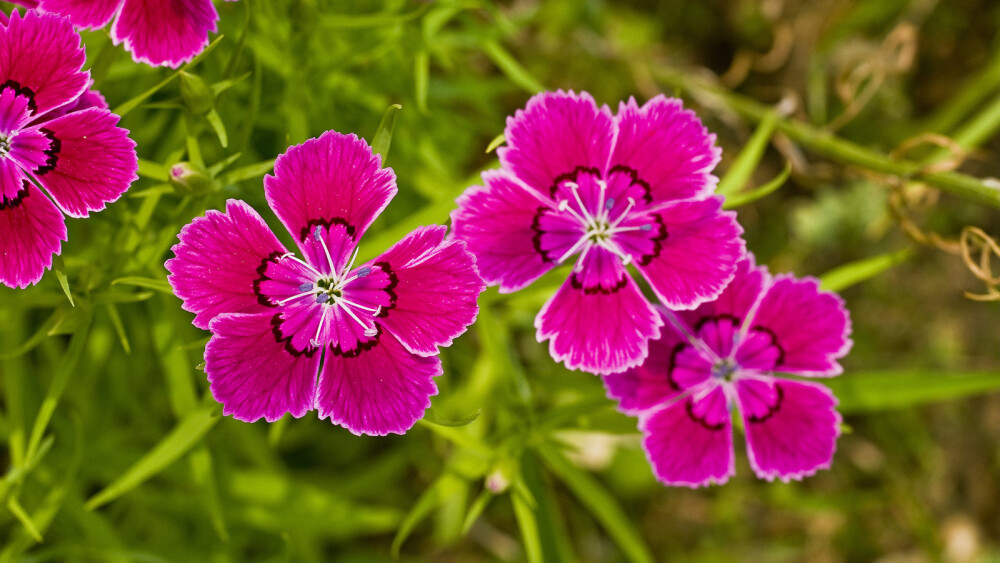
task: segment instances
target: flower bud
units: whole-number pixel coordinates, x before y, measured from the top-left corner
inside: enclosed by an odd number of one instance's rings
[[[187,162],[182,162],[171,166],[169,173],[169,181],[176,191],[185,195],[199,195],[211,191],[213,184],[212,178],[204,171]]]
[[[183,101],[190,111],[197,115],[205,114],[213,108],[215,102],[214,95],[210,87],[198,76],[184,71],[180,71],[180,93]]]

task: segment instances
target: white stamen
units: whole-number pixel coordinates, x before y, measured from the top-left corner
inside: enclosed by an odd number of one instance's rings
[[[359,304],[348,300],[340,296],[337,300],[338,304],[344,304],[364,310],[378,314],[381,309],[381,305],[374,308]]]
[[[314,233],[314,237],[317,242],[319,242],[323,249],[325,255],[328,261],[329,270],[332,275],[336,276],[335,264],[334,263],[330,252],[325,240],[321,235],[321,227],[317,226]]]
[[[571,191],[575,199],[578,204],[586,223],[593,228],[597,228],[598,226],[596,220],[589,212],[583,202],[578,189],[572,189]]]
[[[581,246],[588,242],[589,238],[589,234],[584,234],[578,241],[557,260],[557,263],[561,263],[580,249]]]
[[[618,227],[618,225],[626,219],[630,210],[636,205],[635,199],[629,196],[628,201],[628,205],[621,215],[619,215],[617,219],[609,225],[609,229],[614,229]]]
[[[350,306],[344,306],[340,308],[349,316],[358,323],[361,327],[365,329],[364,334],[369,337],[373,336],[378,333],[376,328],[367,326],[351,309]],[[345,300],[342,299],[337,299],[334,304],[339,304]]]
[[[600,239],[595,243],[598,245],[619,257],[625,266],[629,265],[632,260],[632,255],[626,253],[615,243],[607,239]]]
[[[277,302],[279,305],[283,305],[288,302],[302,297],[315,294],[315,291],[305,291],[305,292],[297,294],[287,298],[281,300]]]
[[[575,210],[570,207],[570,202],[567,200],[561,200],[556,208],[560,211],[567,212],[575,218],[582,223],[589,224],[589,221],[582,216]]]
[[[321,344],[319,340],[320,334],[324,326],[326,317],[329,311],[333,307],[323,307],[323,311],[320,318],[314,338],[309,342],[315,347],[319,347]]]
[[[317,277],[324,277],[321,273],[308,263],[300,259],[292,253],[289,252],[278,257],[278,261],[286,259],[290,259],[306,268],[309,272],[313,274]]]
[[[356,248],[353,254],[351,259],[346,267],[341,271],[341,276],[347,275],[346,274],[351,271],[356,260],[359,252],[359,248]]]

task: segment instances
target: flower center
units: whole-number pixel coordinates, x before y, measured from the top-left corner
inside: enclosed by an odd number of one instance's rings
[[[561,263],[581,250],[586,254],[593,246],[602,248],[619,257],[624,265],[628,265],[632,260],[632,255],[624,250],[615,240],[615,235],[622,233],[636,231],[652,231],[652,225],[630,226],[623,225],[630,217],[630,213],[636,205],[636,200],[632,197],[626,197],[627,204],[622,211],[616,213],[616,199],[607,195],[608,189],[607,182],[603,179],[593,179],[598,189],[596,194],[590,194],[597,201],[588,206],[580,194],[581,188],[577,182],[567,181],[563,185],[571,197],[561,199],[557,206],[558,211],[565,213],[579,221],[584,231],[577,241],[556,261]]]
[[[378,334],[374,319],[382,313],[382,305],[368,306],[347,297],[347,286],[356,280],[370,276],[373,268],[366,266],[352,273],[352,269],[358,254],[356,249],[349,263],[338,273],[328,247],[322,233],[322,228],[317,226],[313,234],[314,240],[321,245],[330,265],[329,270],[335,273],[331,276],[325,276],[310,265],[291,254],[284,255],[280,259],[291,259],[306,267],[313,277],[313,281],[307,281],[298,287],[300,292],[277,302],[281,305],[306,297],[312,297],[316,303],[321,305],[321,314],[314,337],[309,341],[312,346],[317,347],[324,345],[326,338],[321,338],[327,325],[327,317],[339,309],[349,318],[363,329],[363,334],[370,338]]]
[[[11,137],[0,133],[0,158],[6,157],[9,153],[11,149]]]
[[[714,380],[728,382],[732,382],[736,377],[739,367],[735,362],[729,359],[722,359],[712,365],[711,371],[711,375]]]

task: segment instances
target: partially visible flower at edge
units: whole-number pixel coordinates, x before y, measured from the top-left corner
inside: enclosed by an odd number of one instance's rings
[[[0,283],[20,289],[38,282],[68,237],[64,215],[85,217],[119,198],[137,177],[138,163],[134,142],[128,137],[128,131],[117,126],[120,117],[110,112],[100,94],[88,91],[89,73],[81,70],[86,58],[80,37],[66,17],[30,12],[22,16],[15,11],[0,29]]]
[[[266,201],[298,244],[304,260],[287,251],[256,211],[241,201],[229,200],[226,212],[210,211],[183,228],[173,249],[176,257],[166,262],[170,282],[185,309],[196,314],[194,325],[213,332],[205,352],[205,368],[214,397],[225,406],[223,413],[244,421],[276,421],[287,412],[298,418],[311,410],[356,434],[404,433],[422,416],[437,388],[432,378],[443,373],[438,351],[467,329],[478,313],[477,298],[485,288],[464,242],[445,239],[445,226],[419,227],[380,256],[355,268],[358,240],[397,192],[394,175],[362,139],[331,131],[289,149],[276,159],[273,176],[264,177]]]
[[[746,253],[734,212],[721,212],[722,198],[711,196],[718,180],[710,173],[721,157],[714,140],[692,111],[683,110],[680,100],[657,96],[639,108],[634,99],[621,103],[616,116],[606,105],[599,108],[589,94],[558,91],[536,95],[506,123],[506,146],[497,150],[503,168],[483,173],[484,186],[472,186],[461,196],[452,217],[455,236],[468,242],[485,281],[507,294],[522,289],[553,268],[567,261],[576,261],[568,279],[540,311],[535,322],[539,342],[550,339],[550,354],[568,367],[605,375],[637,365],[647,356],[649,340],[659,337],[662,320],[626,269],[630,263],[644,277],[659,300],[672,308],[692,308],[719,295],[733,275],[737,261]]]
[[[27,7],[64,15],[70,18],[74,25],[83,28],[99,29],[114,21],[110,31],[111,37],[116,45],[124,42],[126,50],[132,53],[134,61],[156,66],[168,66],[176,68],[202,51],[208,43],[208,33],[217,31],[218,14],[211,0],[11,0]]]
[[[739,410],[746,436],[749,461],[756,474],[763,479],[799,479],[831,466],[842,419],[835,409],[837,401],[825,385],[776,377],[775,372],[805,377],[831,377],[843,372],[838,362],[852,347],[850,317],[839,295],[820,290],[817,279],[800,279],[784,274],[772,277],[764,267],[756,267],[751,254],[740,265],[735,278],[718,299],[691,311],[661,311],[668,322],[662,338],[651,343],[650,356],[642,366],[604,377],[609,396],[620,400],[620,410],[639,417],[644,448],[659,480],[670,485],[699,486],[726,482],[735,471],[731,410]]]

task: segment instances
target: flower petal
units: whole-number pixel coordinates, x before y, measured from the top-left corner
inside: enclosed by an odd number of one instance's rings
[[[508,117],[505,135],[507,146],[499,148],[497,153],[504,168],[512,172],[526,185],[547,195],[551,194],[560,176],[574,172],[578,168],[594,169],[599,176],[605,171],[611,151],[614,135],[613,115],[606,106],[598,108],[593,98],[586,92],[577,93],[560,91],[537,94],[529,100],[524,110],[518,110],[514,116]]]
[[[440,360],[438,356],[425,357],[409,353],[392,334],[383,331],[373,343],[351,355],[337,354],[328,349],[320,378],[317,405],[321,419],[329,417],[331,422],[343,426],[355,434],[386,435],[390,433],[403,434],[420,418],[431,403],[430,397],[438,393],[433,378],[442,373]]]
[[[297,242],[310,263],[319,268],[328,262],[320,246],[310,239],[318,225],[330,231],[332,225],[342,225],[355,244],[396,193],[395,176],[391,169],[381,167],[381,158],[373,153],[367,143],[353,134],[345,135],[332,131],[327,131],[319,137],[291,147],[276,159],[273,175],[265,176],[264,182],[267,201]]]
[[[551,269],[554,264],[538,247],[537,219],[546,209],[544,204],[504,171],[483,172],[484,186],[469,187],[457,201],[458,206],[451,214],[453,235],[467,242],[469,251],[475,255],[480,273],[488,285],[499,285],[500,293],[508,293],[520,290]]]
[[[550,354],[556,361],[564,362],[568,369],[579,369],[598,374],[614,373],[639,365],[648,354],[648,341],[659,336],[663,321],[647,301],[624,268],[619,266],[617,282],[612,285],[584,286],[574,272],[546,304],[535,319],[538,342],[550,339]]]
[[[770,480],[776,477],[785,482],[814,474],[817,470],[830,468],[840,430],[841,417],[835,410],[837,401],[826,387],[815,383],[777,380],[767,390],[768,384],[755,380],[742,380],[737,382],[737,390],[744,422],[750,464],[759,477]]]
[[[277,339],[272,329],[273,314],[223,314],[211,321],[212,336],[205,348],[205,369],[213,396],[224,405],[223,413],[245,422],[252,422],[262,418],[270,422],[278,421],[286,412],[298,418],[314,408],[316,392],[316,380],[321,356],[317,354],[296,355],[289,352],[285,344]]]
[[[692,309],[702,303],[715,299],[733,278],[737,262],[745,255],[745,242],[739,237],[742,232],[734,213],[720,211],[722,198],[711,198],[706,200],[681,202],[658,211],[657,215],[665,228],[666,236],[659,243],[658,252],[638,260],[636,265],[664,305],[672,309]]]
[[[621,103],[615,121],[618,133],[609,168],[624,167],[636,171],[638,178],[649,184],[653,202],[659,202],[699,198],[712,194],[718,181],[711,172],[721,159],[721,149],[714,145],[716,136],[709,133],[693,111],[683,109],[681,100],[657,95],[640,108],[633,97]]]
[[[819,281],[812,278],[796,279],[790,275],[778,275],[769,287],[760,304],[752,326],[771,332],[782,352],[782,358],[776,370],[806,376],[833,376],[842,372],[842,368],[837,360],[847,354],[852,344],[849,338],[851,327],[849,315],[841,298],[833,293],[819,290]]]
[[[29,89],[32,94],[35,115],[41,114],[72,101],[87,89],[88,73],[81,70],[85,60],[85,54],[80,37],[68,19],[55,14],[44,14],[30,10],[22,17],[16,10],[11,16],[7,26],[0,28],[0,81],[6,84],[12,81],[19,87]]]
[[[737,263],[734,276],[732,280],[715,300],[701,304],[694,313],[694,317],[700,319],[707,317],[731,317],[737,320],[741,325],[762,296],[771,279],[766,267],[762,266],[756,266],[753,253],[747,252],[745,258]]]
[[[133,60],[156,66],[168,66],[175,68],[183,63],[188,62],[208,44],[208,33],[216,31],[217,13],[211,0],[125,0],[111,31],[111,35],[116,44],[124,42],[125,48],[133,54]]]
[[[272,312],[266,299],[262,301],[256,284],[272,260],[286,253],[285,249],[254,209],[239,200],[228,200],[226,213],[210,210],[202,217],[197,218],[181,230],[178,243],[172,249],[176,257],[167,261],[165,265],[170,274],[168,280],[177,296],[182,299],[184,309],[196,314],[194,325],[205,330],[213,318],[225,313],[257,313]]]
[[[648,356],[639,366],[620,372],[605,375],[604,379],[608,396],[620,401],[619,409],[628,414],[634,414],[654,408],[676,397],[683,389],[673,377],[679,354],[690,347],[683,338],[670,324],[661,329],[661,338],[649,342]]]
[[[67,232],[64,218],[55,205],[36,188],[27,181],[23,181],[21,189],[14,198],[0,198],[0,283],[13,287],[24,288],[39,281],[45,271],[51,267],[53,255],[60,252],[61,242],[67,240]]]
[[[106,25],[113,17],[120,7],[124,0],[40,0],[38,3],[42,11],[57,13],[68,17],[76,27],[97,29]]]
[[[735,472],[735,466],[731,422],[725,409],[711,425],[697,410],[691,398],[671,404],[641,422],[640,427],[645,435],[643,442],[644,449],[658,479],[665,484],[677,486],[699,487],[713,483],[724,484]],[[721,387],[711,393],[722,395]],[[707,398],[702,401],[714,405],[714,401]]]
[[[380,325],[397,337],[410,352],[425,356],[436,354],[439,346],[447,346],[473,322],[478,312],[477,299],[485,287],[477,272],[473,256],[467,252],[464,242],[459,240],[443,241],[447,230],[445,226],[419,227],[375,260],[376,264],[387,264],[396,281],[391,290],[395,297],[394,303],[385,309]]]
[[[117,126],[119,117],[107,110],[93,108],[71,113],[44,123],[38,130],[52,139],[53,146],[49,151],[50,158],[37,168],[30,170],[62,209],[70,216],[85,217],[91,212],[103,210],[108,203],[117,200],[138,177],[138,161],[134,142],[128,136],[128,131]]]

